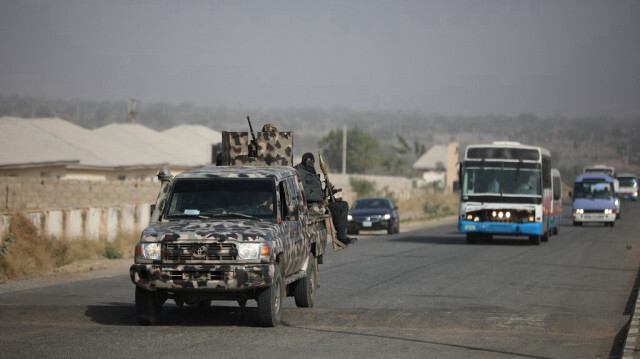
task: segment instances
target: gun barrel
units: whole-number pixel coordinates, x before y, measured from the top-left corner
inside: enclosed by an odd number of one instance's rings
[[[247,116],[247,120],[249,125],[249,127],[252,137],[252,138],[255,142],[256,139],[249,116]]]

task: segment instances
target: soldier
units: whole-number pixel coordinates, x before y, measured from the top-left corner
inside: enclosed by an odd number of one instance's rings
[[[316,173],[315,166],[315,159],[312,153],[308,152],[303,155],[301,163],[294,167],[300,175],[304,187],[304,191],[308,206],[312,206],[317,203],[321,207],[328,207],[336,230],[339,241],[347,245],[354,245],[358,238],[347,237],[346,232],[348,222],[347,218],[348,212],[348,203],[345,201],[328,202],[324,197],[324,192],[322,188],[322,183],[320,179],[320,175]]]
[[[267,132],[274,133],[278,132],[277,128],[274,125],[270,124],[265,124],[262,129],[262,132]]]

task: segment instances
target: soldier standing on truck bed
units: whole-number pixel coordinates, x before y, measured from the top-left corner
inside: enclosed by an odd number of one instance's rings
[[[324,207],[328,206],[331,214],[334,225],[336,229],[338,240],[346,245],[354,245],[358,238],[347,237],[346,232],[348,222],[347,218],[348,212],[348,202],[340,200],[333,202],[327,202],[325,198],[319,174],[315,171],[315,159],[313,153],[307,152],[302,157],[301,163],[295,166],[300,176],[303,183],[305,196],[309,207],[322,203],[319,207]]]

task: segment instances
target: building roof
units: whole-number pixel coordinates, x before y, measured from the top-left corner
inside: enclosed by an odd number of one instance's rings
[[[212,145],[221,143],[222,134],[221,133],[205,126],[199,125],[181,125],[162,131],[162,134],[174,141],[185,144],[189,144],[190,147],[195,150],[194,159],[199,163],[208,164],[212,163]]]
[[[444,171],[446,170],[447,156],[447,146],[441,145],[437,145],[432,147],[413,164],[413,169],[418,170],[433,170]]]
[[[169,165],[192,167],[204,166],[211,163],[211,149],[203,150],[204,139],[195,135],[191,138],[179,130],[175,132],[162,133],[138,124],[112,124],[94,130],[90,130],[58,118],[26,119],[14,117],[0,117],[0,166],[59,162],[63,162],[83,167],[141,167]],[[202,133],[208,133],[214,141],[220,142],[220,136],[215,137],[216,131],[208,132],[204,127],[196,129]]]

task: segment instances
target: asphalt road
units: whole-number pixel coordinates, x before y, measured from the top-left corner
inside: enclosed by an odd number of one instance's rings
[[[216,357],[221,358],[601,358],[619,357],[635,300],[634,288],[639,268],[640,248],[638,241],[640,204],[624,202],[622,217],[612,229],[601,225],[571,226],[568,210],[559,234],[538,246],[530,245],[525,238],[497,238],[491,243],[468,245],[453,220],[389,236],[383,233],[360,235],[358,244],[345,250],[328,254],[320,268],[316,307],[310,309],[296,308],[293,298],[286,298],[282,325],[276,328],[258,328],[255,319],[255,301],[242,310],[235,302],[214,302],[210,308],[178,307],[170,300],[163,307],[162,325],[154,327],[138,326],[134,305],[134,287],[126,272],[111,276],[18,290],[0,290],[0,355],[4,358],[131,358],[135,357],[182,358]]]

